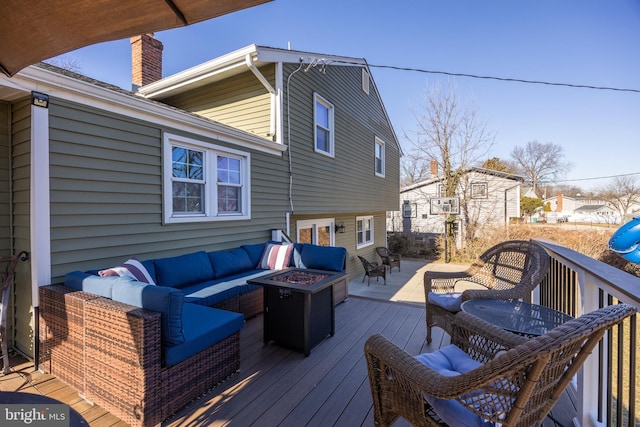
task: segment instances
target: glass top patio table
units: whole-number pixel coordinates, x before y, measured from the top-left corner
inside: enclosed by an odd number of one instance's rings
[[[538,336],[543,334],[573,318],[568,315],[546,307],[515,300],[483,299],[472,299],[464,302],[461,306],[461,310],[508,331],[527,336]]]

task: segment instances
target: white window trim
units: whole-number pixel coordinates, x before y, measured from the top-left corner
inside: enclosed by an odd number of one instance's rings
[[[331,247],[335,246],[335,218],[319,218],[321,219],[304,220],[300,220],[296,221],[296,241],[300,243],[300,230],[307,228],[312,228],[313,235],[313,239],[317,245],[318,243],[318,227],[330,227],[330,245]]]
[[[334,132],[335,134],[334,117],[334,108],[333,104],[332,104],[317,93],[314,93],[313,108],[313,120],[314,138],[313,143],[315,152],[331,157],[335,157]],[[323,105],[328,109],[329,141],[329,152],[318,149],[317,144],[317,116],[316,118],[317,111],[316,106],[317,102]]]
[[[251,220],[251,179],[250,154],[248,153],[213,144],[207,143],[190,138],[172,134],[165,133],[163,139],[163,217],[164,223],[187,223],[244,220]],[[205,205],[204,214],[183,214],[173,215],[172,184],[172,146],[204,151],[205,185]],[[224,155],[241,159],[241,184],[242,188],[240,213],[217,213],[217,187],[211,187],[212,183],[217,183],[216,155]]]
[[[374,146],[374,171],[376,176],[381,177],[385,177],[386,165],[386,146],[385,142],[376,136]],[[378,172],[376,165],[377,158],[376,156],[375,149],[377,146],[381,146],[381,165],[382,171]]]
[[[375,225],[373,216],[357,216],[356,219],[356,248],[358,249],[373,245],[375,241],[374,231]],[[358,243],[358,231],[357,222],[363,220],[363,226],[365,226],[367,222],[370,222],[371,227],[370,240],[365,242],[363,238],[363,243]],[[363,229],[366,230],[366,228]]]

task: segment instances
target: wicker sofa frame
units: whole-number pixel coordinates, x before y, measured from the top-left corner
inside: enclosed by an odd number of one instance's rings
[[[161,314],[59,285],[40,287],[40,332],[41,340],[40,367],[76,389],[85,399],[105,409],[132,426],[143,427],[157,425],[194,399],[239,370],[239,332],[173,366],[165,367],[161,359]]]
[[[433,292],[438,293],[449,293],[453,292],[458,281],[471,282],[482,286],[487,289],[467,289],[462,292],[462,302],[473,298],[512,299],[526,299],[545,277],[549,268],[549,256],[541,246],[532,241],[518,240],[510,240],[498,244],[485,251],[466,271],[452,272],[426,271],[424,275],[424,285],[426,308],[427,343],[432,342],[432,327],[438,326],[450,334],[451,330],[451,324],[456,312],[448,310],[436,304],[430,303],[429,294]]]
[[[447,426],[424,396],[426,395],[445,400],[453,399],[469,411],[484,419],[497,423],[505,427],[527,427],[540,425],[607,330],[637,311],[631,305],[617,304],[600,309],[569,321],[541,336],[530,339],[507,332],[464,312],[457,314],[453,326],[452,342],[474,359],[481,363],[479,367],[458,375],[448,376],[435,371],[408,354],[379,334],[369,338],[364,348],[374,406],[375,426],[391,426],[400,416],[417,426]]]

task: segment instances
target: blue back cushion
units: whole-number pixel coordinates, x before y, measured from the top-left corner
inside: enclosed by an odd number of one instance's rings
[[[255,267],[259,262],[264,251],[265,243],[260,243],[262,244],[243,245],[240,247],[246,251],[251,261],[252,266]]]
[[[113,284],[112,299],[127,304],[143,308],[161,313],[161,318],[162,340],[164,345],[175,345],[185,342],[185,337],[183,331],[182,312],[183,308],[184,294],[182,291],[169,287],[151,285],[133,280],[118,278],[121,279]]]
[[[301,261],[306,269],[316,269],[334,271],[344,271],[344,267],[346,259],[346,249],[342,247],[327,247],[310,244],[305,244],[302,249],[301,256]]]
[[[158,285],[173,287],[179,288],[190,284],[213,279],[214,275],[207,253],[203,251],[192,253],[174,257],[158,259],[153,260]]]
[[[208,253],[209,260],[214,272],[214,278],[221,278],[235,274],[240,273],[254,269],[256,264],[252,263],[250,256],[244,249],[239,248],[229,250],[212,252]]]

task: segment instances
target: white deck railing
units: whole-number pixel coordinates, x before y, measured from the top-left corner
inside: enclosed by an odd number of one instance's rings
[[[638,334],[637,330],[638,316],[634,316],[607,334],[588,360],[574,382],[573,387],[576,394],[577,418],[573,422],[578,426],[640,426],[640,394],[637,389],[640,375],[637,366],[640,361],[638,357]],[[534,293],[533,298],[535,302],[575,316],[618,302],[628,303],[640,310],[640,278],[567,248],[545,240],[533,239],[543,246],[551,258],[551,266],[547,277]]]

